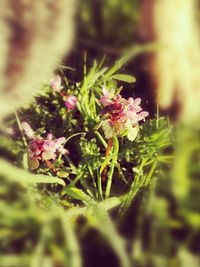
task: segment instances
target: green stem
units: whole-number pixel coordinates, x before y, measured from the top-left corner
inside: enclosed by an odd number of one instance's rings
[[[79,135],[85,136],[87,134],[84,132],[81,132],[73,134],[66,139],[65,144],[72,138]]]
[[[106,186],[105,197],[108,198],[110,196],[110,192],[111,188],[113,175],[114,171],[115,164],[117,161],[119,148],[119,144],[118,140],[116,136],[114,136],[113,139],[113,149],[112,160],[109,173],[108,176],[107,184]]]
[[[77,168],[76,167],[70,158],[66,153],[64,156],[72,170],[76,175],[78,172]]]
[[[81,183],[85,189],[88,194],[93,198],[94,198],[94,195],[91,189],[85,180],[86,179],[81,177],[80,180]]]
[[[102,184],[101,176],[98,170],[97,172],[97,181],[98,191],[99,199],[102,200],[103,200]]]
[[[144,167],[147,160],[148,159],[143,158],[139,166],[139,171],[134,178],[134,179],[131,185],[129,192],[123,196],[122,197],[122,203],[121,207],[119,211],[119,215],[120,215],[122,219],[122,217],[126,212],[127,211],[130,204],[143,184],[144,184],[146,178],[143,174],[143,167]]]
[[[66,69],[74,71],[76,71],[76,69],[71,67],[60,64],[56,66],[62,69]]]
[[[157,102],[156,108],[157,112],[156,113],[156,127],[158,130],[159,126],[160,114],[159,108],[159,104]]]
[[[65,81],[66,87],[67,85],[68,87],[69,83],[66,77],[62,68],[60,66],[60,71],[62,74]]]
[[[80,180],[81,183],[87,192],[91,197],[94,197],[94,195],[92,191],[85,180],[84,179],[83,177],[82,179],[82,173],[76,177],[70,184],[70,186],[73,186]],[[78,170],[71,160],[69,156],[68,155],[64,155],[69,164],[71,168],[75,174],[78,174]]]
[[[119,163],[117,161],[116,163],[116,167],[118,171],[119,175],[119,179],[120,177],[121,179],[124,183],[128,185],[129,184],[124,175],[121,169],[121,167]]]
[[[98,131],[95,131],[95,133],[102,144],[105,148],[106,149],[108,145],[107,144],[103,137],[102,136]]]
[[[84,52],[84,66],[83,70],[84,74],[84,81],[86,76],[87,70],[87,54],[85,50]]]
[[[81,173],[78,175],[77,175],[75,179],[71,181],[71,183],[67,186],[70,187],[74,187],[79,180],[80,180],[80,182],[86,191],[90,196],[94,198],[94,195],[92,191],[85,180],[84,179],[86,178],[82,178],[83,174]]]
[[[75,179],[73,179],[69,185],[69,187],[74,187],[79,180],[80,180],[82,176],[82,172],[81,174],[77,175]]]
[[[151,168],[146,178],[145,185],[146,187],[150,182],[151,178],[156,168],[157,162],[155,161],[151,167]]]
[[[97,186],[95,180],[93,171],[90,165],[88,163],[87,165],[88,169],[91,177],[92,179],[93,184],[96,197],[97,197]]]
[[[28,145],[25,137],[21,123],[18,115],[17,111],[15,111],[15,115],[17,124],[21,134],[23,143],[26,148]]]

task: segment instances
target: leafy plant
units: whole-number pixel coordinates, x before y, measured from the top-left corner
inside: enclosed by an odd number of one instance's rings
[[[14,158],[15,166],[3,159],[0,162],[0,174],[3,178],[0,190],[0,197],[1,233],[0,246],[3,253],[0,257],[0,265],[12,264],[12,266],[66,266],[79,267],[84,264],[82,240],[92,229],[100,235],[104,246],[110,247],[119,261],[119,266],[125,267],[138,266],[149,266],[148,251],[156,251],[150,260],[156,267],[160,261],[157,251],[151,243],[143,254],[141,226],[135,227],[138,231],[133,239],[128,240],[120,232],[120,228],[131,210],[136,203],[139,210],[134,219],[139,221],[142,216],[146,217],[156,204],[158,209],[163,211],[159,216],[154,212],[161,222],[161,228],[167,229],[166,223],[171,224],[178,222],[167,213],[167,203],[156,195],[155,184],[162,184],[166,182],[163,173],[171,174],[169,170],[174,161],[175,130],[168,118],[160,116],[148,118],[140,106],[140,100],[131,98],[127,99],[122,96],[124,89],[119,85],[135,82],[134,76],[120,73],[122,66],[136,54],[143,50],[137,48],[121,58],[112,67],[104,66],[104,60],[98,64],[95,60],[88,73],[86,55],[83,70],[84,74],[81,81],[70,81],[66,75],[55,76],[49,84],[44,85],[44,91],[31,106],[17,112],[11,123],[16,130],[12,138],[1,136],[1,148],[10,152]],[[187,213],[186,217],[194,226],[198,224],[194,213],[192,219]],[[130,247],[135,251],[130,255]],[[166,257],[162,262],[163,267],[166,262]],[[145,122],[139,123],[139,121],[146,118]],[[157,228],[152,224],[152,231]],[[140,208],[145,210],[141,215]],[[148,196],[149,201],[143,201]],[[15,245],[20,243],[20,249]]]

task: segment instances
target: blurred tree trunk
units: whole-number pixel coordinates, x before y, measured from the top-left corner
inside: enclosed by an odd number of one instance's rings
[[[58,0],[60,1],[38,0],[31,1],[21,0],[2,0],[0,11],[0,26],[1,34],[0,51],[1,55],[0,66],[0,120],[16,108],[20,107],[31,100],[36,94],[43,83],[48,82],[53,73],[57,64],[61,61],[63,56],[68,52],[71,47],[74,32],[73,25],[74,10],[75,0]]]
[[[180,120],[186,122],[194,122],[199,121],[200,115],[200,107],[199,103],[200,99],[200,72],[199,25],[198,16],[199,10],[199,0],[141,0],[140,13],[139,34],[143,41],[147,42],[151,41],[160,43],[160,48],[150,57],[150,69],[158,100],[162,108],[169,108],[174,102],[179,109],[178,115]]]

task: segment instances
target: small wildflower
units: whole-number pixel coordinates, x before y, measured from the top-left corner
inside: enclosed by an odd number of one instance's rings
[[[36,162],[50,160],[55,160],[59,154],[64,154],[69,152],[65,149],[64,148],[64,142],[67,140],[63,137],[57,139],[53,139],[53,136],[49,134],[46,139],[39,137],[34,139],[29,143],[28,150],[29,157],[30,161],[35,163]],[[38,163],[37,165],[36,164],[37,168],[39,167]]]
[[[48,134],[46,138],[44,138],[40,136],[35,136],[34,132],[30,126],[27,122],[22,122],[22,127],[25,133],[31,140],[29,143],[28,148],[28,153],[30,165],[31,170],[36,169],[39,167],[39,162],[42,161],[54,160],[61,154],[67,154],[68,150],[64,148],[64,144],[66,140],[66,138],[62,137],[55,139],[52,134]]]
[[[38,139],[31,141],[35,143],[36,148],[35,153],[36,157],[40,157],[38,158],[42,160],[50,159],[54,159],[56,158],[56,154],[63,146],[64,141],[65,143],[65,138],[58,138],[60,139],[50,140],[46,139],[38,140]]]
[[[100,100],[104,107],[103,112],[102,123],[102,127],[106,138],[109,139],[116,135],[122,136],[126,135],[129,140],[133,141],[136,137],[139,131],[138,122],[145,119],[148,115],[148,112],[142,110],[141,105],[140,107],[141,102],[140,98],[133,99],[132,97],[127,100],[125,99],[119,94],[115,96],[110,94],[104,86],[103,90],[103,95]]]
[[[112,97],[113,99],[114,93],[115,92],[109,92],[105,86],[103,86],[102,89],[103,96],[101,96],[100,101],[103,105],[104,106],[106,106],[110,104],[111,102]]]
[[[72,95],[70,97],[69,95],[66,99],[65,104],[65,106],[70,110],[76,109],[75,108],[77,104],[77,100],[76,96]]]
[[[103,96],[101,96],[100,101],[103,105],[104,106],[106,106],[110,104],[111,102],[111,96],[107,89],[103,86],[102,90]]]
[[[58,75],[55,76],[55,77],[50,80],[50,85],[55,92],[60,92],[62,90],[63,86],[61,84],[61,77]]]
[[[44,151],[43,144],[44,146],[44,139],[40,138],[35,138],[37,139],[33,139],[29,144],[28,148],[28,152],[30,159],[41,160],[42,160],[42,154]]]

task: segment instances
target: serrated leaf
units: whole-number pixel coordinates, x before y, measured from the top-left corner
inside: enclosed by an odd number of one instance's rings
[[[105,134],[106,139],[110,139],[111,138],[115,135],[115,131],[113,127],[112,128],[108,120],[103,120],[101,126],[102,124],[102,128],[104,132],[104,136]]]

